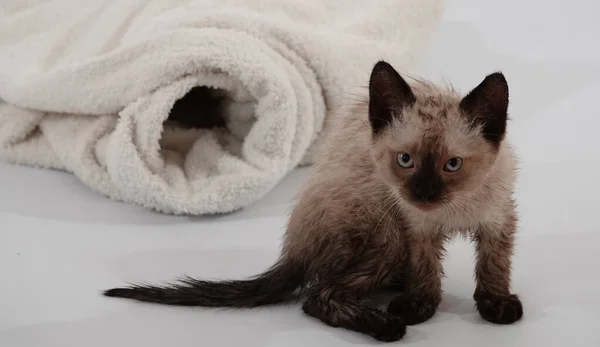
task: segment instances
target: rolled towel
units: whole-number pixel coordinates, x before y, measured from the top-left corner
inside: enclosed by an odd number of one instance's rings
[[[117,200],[138,204],[164,213],[197,215],[231,212],[259,200],[295,167],[312,162],[327,114],[348,101],[348,91],[365,85],[371,68],[378,59],[385,59],[401,69],[410,69],[419,59],[442,14],[442,0],[179,0],[175,1],[147,0],[40,0],[34,1],[4,0],[0,8],[0,159],[12,163],[64,170],[73,173],[93,190]],[[168,121],[174,105],[186,95],[192,99],[199,88],[215,98],[209,104],[217,104],[224,126],[190,129]],[[215,108],[201,103],[186,119],[210,117]]]

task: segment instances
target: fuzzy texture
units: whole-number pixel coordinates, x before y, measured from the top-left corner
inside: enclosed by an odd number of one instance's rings
[[[511,263],[517,220],[513,195],[516,161],[505,136],[508,113],[508,85],[502,73],[490,74],[465,97],[451,89],[416,80],[411,86],[387,62],[376,63],[371,73],[368,101],[356,106],[351,112],[330,118],[332,133],[325,143],[312,177],[300,193],[288,223],[281,258],[275,267],[254,279],[243,281],[212,282],[190,279],[168,286],[138,286],[107,290],[104,295],[168,304],[247,307],[281,301],[299,287],[304,295],[303,312],[333,327],[341,327],[366,334],[382,341],[393,341],[404,337],[406,326],[426,321],[434,315],[442,299],[444,242],[458,235],[470,236],[477,250],[475,302],[482,318],[493,323],[508,324],[521,319],[523,312],[520,299],[510,291]],[[366,305],[362,298],[382,286],[399,292],[384,311]]]
[[[241,208],[261,198],[288,172],[299,165],[310,164],[328,112],[347,102],[347,93],[363,85],[373,62],[384,57],[403,69],[409,69],[417,62],[442,15],[442,0],[341,0],[324,2],[319,0],[177,0],[173,1],[121,0],[88,0],[83,7],[78,0],[4,0],[0,6],[0,160],[71,172],[96,191],[113,198],[168,213],[183,214],[225,213]],[[198,86],[211,87],[220,95],[213,98]],[[164,124],[169,119],[199,130]]]

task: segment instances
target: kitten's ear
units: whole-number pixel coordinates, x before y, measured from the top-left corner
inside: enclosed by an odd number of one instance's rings
[[[509,91],[507,81],[502,73],[497,72],[487,76],[483,81],[463,98],[460,103],[460,107],[474,123],[483,127],[483,136],[497,148],[504,137],[508,115],[507,114],[509,99]]]
[[[374,133],[378,133],[384,129],[392,120],[396,113],[413,104],[416,99],[409,85],[391,65],[383,61],[379,61],[374,67],[370,76],[369,89],[369,119]]]

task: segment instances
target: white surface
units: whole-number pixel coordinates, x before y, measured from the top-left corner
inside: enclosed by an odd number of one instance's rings
[[[414,68],[442,15],[443,0],[348,0],[324,2],[320,0],[190,0],[168,1],[127,0],[85,0],[85,6],[78,0],[27,2],[20,0],[1,0],[0,16],[0,158],[7,162],[63,169],[73,173],[94,190],[118,200],[133,203],[167,213],[201,215],[235,211],[261,199],[287,174],[301,163],[310,163],[327,110],[345,100],[345,87],[364,83],[375,60],[384,56],[400,68]],[[227,104],[223,108],[230,132],[211,130],[180,132],[163,127],[174,102],[198,84],[217,88],[227,93]],[[40,111],[57,112],[50,115]],[[19,11],[5,10],[20,7]]]
[[[473,86],[489,71],[501,68],[510,82],[512,95],[510,134],[523,163],[517,192],[522,219],[514,266],[514,290],[523,297],[525,318],[514,326],[495,326],[481,322],[473,307],[472,248],[460,240],[449,248],[444,301],[437,315],[430,322],[410,328],[404,340],[395,345],[436,346],[600,346],[600,338],[596,330],[600,323],[600,219],[598,215],[600,160],[598,98],[600,94],[600,50],[596,44],[600,26],[595,17],[600,10],[598,1],[523,1],[515,0],[499,2],[466,0],[451,2],[421,70],[425,76],[448,76],[461,91]],[[215,218],[168,217],[97,197],[74,178],[65,174],[4,165],[0,169],[0,273],[4,277],[0,286],[0,346],[14,347],[77,346],[237,346],[260,347],[381,345],[367,337],[339,329],[332,329],[302,314],[298,304],[254,310],[231,311],[166,307],[100,297],[99,290],[131,281],[166,281],[184,273],[205,277],[238,277],[253,274],[265,268],[276,256],[292,193],[304,178],[305,172],[295,172],[262,201],[236,214]]]

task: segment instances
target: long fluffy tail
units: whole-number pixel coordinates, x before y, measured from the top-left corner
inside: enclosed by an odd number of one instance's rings
[[[304,275],[303,271],[297,267],[283,262],[279,262],[266,272],[248,280],[214,282],[187,278],[182,279],[177,283],[165,286],[156,286],[134,285],[129,287],[109,289],[103,292],[104,296],[126,298],[140,301],[158,303],[166,305],[219,307],[253,307],[275,303],[283,301],[302,284]]]

